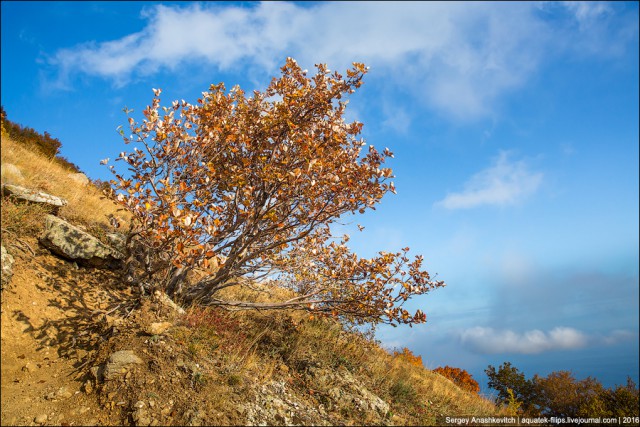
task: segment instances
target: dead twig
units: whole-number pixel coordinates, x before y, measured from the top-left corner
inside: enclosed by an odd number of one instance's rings
[[[20,243],[22,245],[26,246],[26,247],[29,251],[31,254],[31,255],[35,257],[35,251],[31,248],[29,244],[20,239],[16,238],[16,241]],[[23,251],[25,250],[21,248]]]

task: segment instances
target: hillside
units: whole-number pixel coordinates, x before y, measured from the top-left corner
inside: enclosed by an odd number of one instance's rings
[[[2,394],[1,424],[11,425],[433,425],[441,415],[497,415],[503,412],[482,397],[461,389],[447,379],[400,356],[391,355],[372,339],[348,330],[335,321],[312,318],[306,313],[279,311],[252,311],[230,312],[219,309],[188,309],[182,314],[158,295],[142,295],[122,282],[118,269],[97,268],[56,256],[38,240],[45,228],[45,219],[52,209],[2,196],[2,245],[14,259],[12,280],[2,288]],[[95,236],[106,245],[114,229],[108,219],[115,215],[127,220],[93,185],[76,179],[65,168],[21,146],[2,133],[2,183],[17,185],[61,197],[68,202],[55,215]],[[260,289],[246,289],[244,298],[269,299]]]

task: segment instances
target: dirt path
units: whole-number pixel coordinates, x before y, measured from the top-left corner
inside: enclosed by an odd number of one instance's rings
[[[35,256],[27,249],[20,251],[15,245],[9,248],[15,259],[12,282],[2,291],[1,316],[1,425],[77,425],[120,424],[120,419],[110,419],[108,412],[101,410],[90,383],[85,386],[93,357],[98,344],[109,335],[108,323],[111,316],[103,314],[117,308],[112,314],[122,314],[126,307],[121,303],[125,291],[117,289],[114,273],[79,268],[73,263],[56,258],[40,247],[34,238],[24,240],[34,252]]]

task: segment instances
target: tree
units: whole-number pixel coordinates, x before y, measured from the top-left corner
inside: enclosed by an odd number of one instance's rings
[[[449,379],[461,388],[476,394],[480,393],[480,388],[478,383],[473,378],[466,370],[459,368],[446,366],[434,369],[434,373],[435,372]]]
[[[497,402],[507,405],[510,401],[521,402],[524,415],[540,415],[562,417],[610,417],[637,416],[638,412],[639,393],[636,385],[629,376],[626,386],[618,386],[614,388],[606,389],[597,379],[590,377],[577,381],[571,371],[552,371],[546,378],[535,374],[532,379],[526,379],[523,373],[506,361],[497,371],[491,364],[485,371],[489,378],[489,387],[498,391]]]
[[[146,108],[141,125],[129,116],[131,136],[123,136],[125,143],[141,144],[130,153],[122,152],[118,159],[128,164],[129,177],[114,171],[113,198],[133,215],[130,243],[137,242],[138,252],[131,251],[129,279],[145,288],[162,288],[171,296],[186,302],[243,309],[301,309],[321,314],[338,316],[356,323],[373,322],[414,324],[427,321],[422,310],[411,314],[402,306],[408,299],[444,285],[442,281],[434,281],[422,267],[423,257],[417,256],[411,261],[407,256],[408,248],[367,259],[359,257],[347,249],[348,235],[339,240],[332,237],[330,227],[338,218],[375,208],[385,193],[394,191],[392,170],[381,166],[393,152],[369,146],[365,155],[361,151],[366,142],[355,137],[361,133],[362,122],[345,123],[343,117],[348,102],[342,99],[360,87],[367,67],[355,62],[344,78],[321,63],[312,79],[289,57],[282,69],[282,77],[273,79],[264,92],[254,91],[249,97],[237,85],[226,93],[224,84],[211,85],[195,106],[182,100],[160,109],[160,89],[156,90],[152,105]],[[250,282],[262,290],[286,287],[297,293],[280,301],[265,303],[222,298],[220,290]],[[191,283],[186,280],[188,273],[197,268],[208,269],[209,274]]]
[[[603,391],[600,397],[606,409],[606,416],[623,417],[633,416],[638,417],[640,413],[640,392],[636,384],[631,377],[627,377],[627,385],[618,385],[614,388],[607,389]]]
[[[540,401],[542,413],[546,415],[562,417],[593,416],[604,414],[598,412],[605,406],[601,404],[598,398],[604,389],[600,382],[590,376],[578,382],[570,371],[553,371],[546,378],[542,377],[534,376],[534,382],[539,390]]]
[[[531,415],[537,415],[539,411],[537,407],[538,397],[537,389],[534,381],[526,379],[525,375],[509,362],[504,362],[496,371],[495,367],[489,365],[485,372],[489,379],[488,386],[499,392],[496,401],[501,404],[507,405],[514,400],[522,403],[521,408],[524,414]]]

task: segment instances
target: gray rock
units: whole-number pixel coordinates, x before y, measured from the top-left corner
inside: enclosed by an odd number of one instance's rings
[[[184,309],[178,305],[169,297],[164,293],[158,290],[156,290],[154,294],[158,301],[166,306],[171,308],[181,315],[186,313]]]
[[[52,215],[47,215],[44,232],[40,238],[40,243],[54,253],[69,260],[75,261],[81,264],[99,267],[108,267],[115,268],[119,266],[121,260],[125,257],[121,253],[112,248],[107,246],[91,235],[70,224],[63,220]]]
[[[35,191],[24,187],[10,184],[2,184],[2,192],[3,196],[10,196],[18,200],[23,201],[48,205],[56,212],[61,207],[67,205],[67,201],[59,197],[42,192]]]
[[[82,173],[71,173],[73,174],[69,174],[69,177],[76,182],[81,185],[84,186],[88,185],[90,181],[86,175]]]
[[[120,252],[124,253],[126,249],[126,236],[121,233],[107,233],[106,236],[111,246]]]
[[[22,180],[23,176],[19,168],[15,165],[7,163],[3,163],[0,167],[2,179],[5,182],[10,183]]]
[[[61,399],[67,399],[73,396],[73,392],[66,386],[63,386],[57,390],[56,393],[56,397],[60,398]]]
[[[1,284],[0,288],[3,288],[10,283],[13,272],[12,268],[14,263],[14,259],[12,255],[7,252],[3,245],[1,247]]]
[[[104,374],[105,380],[110,380],[128,372],[130,368],[134,365],[143,363],[142,359],[141,359],[130,350],[123,350],[112,353],[105,367]]]

